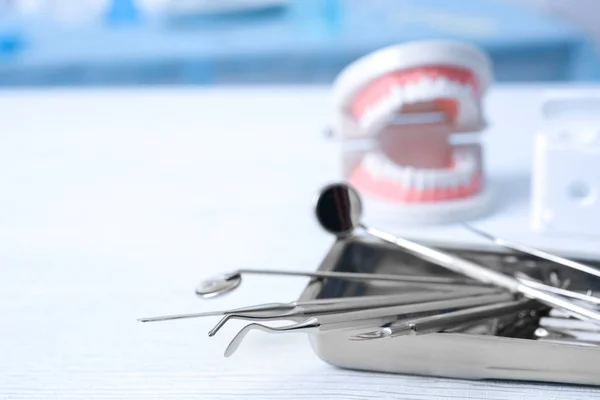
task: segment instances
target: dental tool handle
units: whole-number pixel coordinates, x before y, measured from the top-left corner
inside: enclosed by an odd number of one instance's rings
[[[499,317],[517,312],[529,308],[534,301],[526,299],[470,308],[452,312],[419,318],[407,321],[401,324],[385,328],[390,331],[385,331],[385,336],[394,337],[408,334],[411,335],[419,335],[439,332],[448,329],[471,322],[476,322],[492,318]]]
[[[486,284],[491,284],[503,288],[515,294],[519,291],[520,282],[515,279],[465,259],[460,258],[451,254],[404,239],[373,228],[363,226],[367,233],[382,240],[396,245],[421,258],[439,265],[459,274],[466,276]]]
[[[418,276],[368,273],[328,271],[318,271],[312,272],[279,270],[257,269],[240,269],[228,275],[230,279],[246,274],[274,275],[295,276],[322,278],[333,278],[356,281],[363,281],[367,280],[376,281],[389,281],[413,283],[435,284],[464,285],[473,285],[474,281],[465,279],[433,276]]]
[[[470,293],[466,293],[462,291],[443,292],[431,291],[416,293],[409,293],[388,298],[363,301],[355,301],[335,304],[333,308],[331,305],[316,305],[300,306],[299,308],[305,316],[311,316],[335,312],[339,313],[342,312],[356,311],[368,309],[397,306],[405,304],[416,304],[426,302],[467,298],[476,300],[480,299],[484,300],[490,296],[506,294],[506,293],[496,288],[487,288],[485,292],[482,291]]]
[[[490,234],[474,227],[468,224],[462,224],[472,232],[480,236],[490,240],[500,246],[526,254],[532,255],[541,259],[544,259],[562,265],[596,277],[600,277],[600,270],[585,264],[572,260],[531,247],[521,244],[508,241]]]
[[[574,314],[577,318],[588,320],[596,324],[600,325],[600,313],[591,310],[577,305],[558,296],[552,295],[541,290],[524,285],[518,279],[503,274],[470,261],[436,249],[421,245],[403,238],[398,237],[376,229],[362,226],[369,234],[382,240],[396,245],[421,258],[444,267],[454,272],[458,273],[487,284],[492,284],[505,289],[513,293],[520,293],[531,299],[535,299],[547,305],[569,311]]]

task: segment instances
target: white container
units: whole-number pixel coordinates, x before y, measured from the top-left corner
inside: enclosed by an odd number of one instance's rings
[[[589,92],[568,91],[547,94],[542,110],[546,125],[536,134],[532,184],[532,225],[535,230],[549,235],[562,236],[600,237],[600,92]]]

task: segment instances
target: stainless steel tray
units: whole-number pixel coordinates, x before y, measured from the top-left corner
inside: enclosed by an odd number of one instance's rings
[[[309,336],[313,351],[324,361],[340,368],[395,373],[469,379],[490,379],[555,382],[592,385],[600,385],[600,347],[594,347],[542,342],[529,338],[500,337],[489,334],[485,329],[478,333],[442,333],[366,341],[350,341],[350,337],[365,328],[318,332]],[[453,276],[452,272],[418,259],[400,250],[366,237],[354,237],[336,241],[320,265],[319,270],[330,271],[371,272],[407,274],[425,274]],[[447,248],[443,248],[464,257],[479,261],[495,269],[515,271],[521,269],[536,273],[536,278],[546,278],[552,275],[571,280],[571,289],[600,289],[600,281],[589,281],[585,275],[551,263],[509,253],[484,249]],[[336,280],[311,281],[302,294],[300,300],[320,298],[344,297],[397,292],[399,288],[383,283],[367,283]],[[600,262],[585,261],[599,267]]]

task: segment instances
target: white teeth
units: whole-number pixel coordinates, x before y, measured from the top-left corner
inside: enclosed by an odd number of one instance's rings
[[[413,178],[413,184],[412,188],[416,189],[418,191],[423,191],[425,188],[425,171],[421,170],[416,170],[414,175]]]
[[[450,85],[450,81],[447,79],[443,78],[439,78],[434,80],[432,85],[431,88],[432,92],[434,92],[442,94],[446,94]]]
[[[410,102],[420,102],[425,100],[428,96],[428,94],[426,82],[428,80],[423,79],[413,83],[409,84],[409,87],[411,87],[413,91],[412,94],[412,101]]]
[[[436,177],[437,173],[436,170],[430,169],[424,171],[424,189],[433,189],[437,186],[435,184],[436,182]]]
[[[366,111],[360,121],[361,127],[367,131],[373,131],[375,127],[385,122],[394,112],[399,107],[397,103],[401,104],[400,96],[394,97],[388,95]]]
[[[472,177],[472,173],[471,175],[469,171],[461,171],[459,175],[458,176],[458,180],[459,186],[465,187],[468,186]]]
[[[452,170],[447,170],[443,175],[443,181],[442,186],[444,189],[448,189],[453,187],[454,185],[454,180],[453,178],[454,174]]]
[[[448,183],[447,188],[454,190],[454,189],[458,189],[459,183],[459,174],[455,173],[451,173],[453,174],[448,174]]]
[[[441,187],[443,180],[443,173],[433,170],[432,179],[432,189],[439,188]]]
[[[447,176],[450,171],[446,170],[439,170],[436,172],[436,176],[435,180],[436,184],[435,187],[438,188],[445,188],[446,185],[448,180]]]
[[[400,183],[404,190],[414,189],[420,191],[430,189],[444,189],[454,192],[460,188],[468,186],[471,182],[478,169],[478,164],[476,160],[476,156],[471,152],[465,151],[457,151],[454,155],[455,167],[451,169],[418,169],[408,166],[399,166],[395,164],[382,153],[369,153],[363,159],[363,165],[368,171],[372,178],[390,180]]]
[[[390,98],[395,106],[399,108],[403,103],[405,101],[404,94],[403,90],[398,86],[395,86],[390,92]]]
[[[400,169],[403,169],[402,180],[401,182],[405,188],[409,188],[412,187],[413,183],[413,178],[414,174],[413,169],[412,167],[407,167],[403,168]]]
[[[472,86],[463,84],[444,77],[432,78],[424,77],[415,82],[410,82],[403,85],[397,85],[390,89],[388,94],[372,105],[361,116],[359,123],[367,134],[374,133],[384,124],[391,119],[404,104],[432,101],[441,98],[455,98],[458,103],[458,112],[456,120],[459,125],[469,125],[477,122],[479,118],[479,108],[477,99]]]
[[[388,162],[383,165],[382,174],[384,174],[384,176],[396,179],[398,174],[396,173],[396,169],[393,163],[389,162]]]
[[[412,103],[416,102],[416,100],[418,89],[416,85],[411,83],[403,85],[404,97],[405,103]]]
[[[379,153],[368,153],[363,159],[363,164],[364,166],[374,178],[379,178],[385,176],[382,172],[383,160]]]
[[[388,96],[386,100],[385,98],[379,108],[380,112],[378,115],[379,118],[385,118],[389,115],[394,113],[395,109],[396,109],[397,103],[395,98],[391,96]]]
[[[359,122],[361,126],[364,130],[368,130],[369,126],[372,125],[373,120],[373,116],[375,112],[374,108],[368,108],[364,113],[361,118]]]

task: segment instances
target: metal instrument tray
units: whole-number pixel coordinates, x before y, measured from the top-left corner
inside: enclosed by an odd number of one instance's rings
[[[325,362],[338,367],[359,370],[468,379],[488,379],[534,381],[595,385],[600,385],[600,347],[544,342],[529,338],[499,337],[489,333],[441,333],[365,341],[353,341],[348,339],[355,334],[365,330],[361,328],[328,331],[310,334],[309,339],[314,352]],[[456,276],[453,272],[427,262],[372,238],[356,236],[336,241],[320,265],[318,271],[371,272],[375,273]],[[512,253],[482,248],[450,248],[428,244],[484,264],[494,269],[514,272],[522,269],[537,279],[547,279],[552,276],[571,280],[570,289],[578,290],[600,289],[600,281],[588,279],[586,275],[552,263]],[[401,288],[385,282],[371,283],[336,280],[310,281],[298,300],[396,293],[400,290],[424,290],[420,289]],[[584,261],[600,268],[600,262]]]

